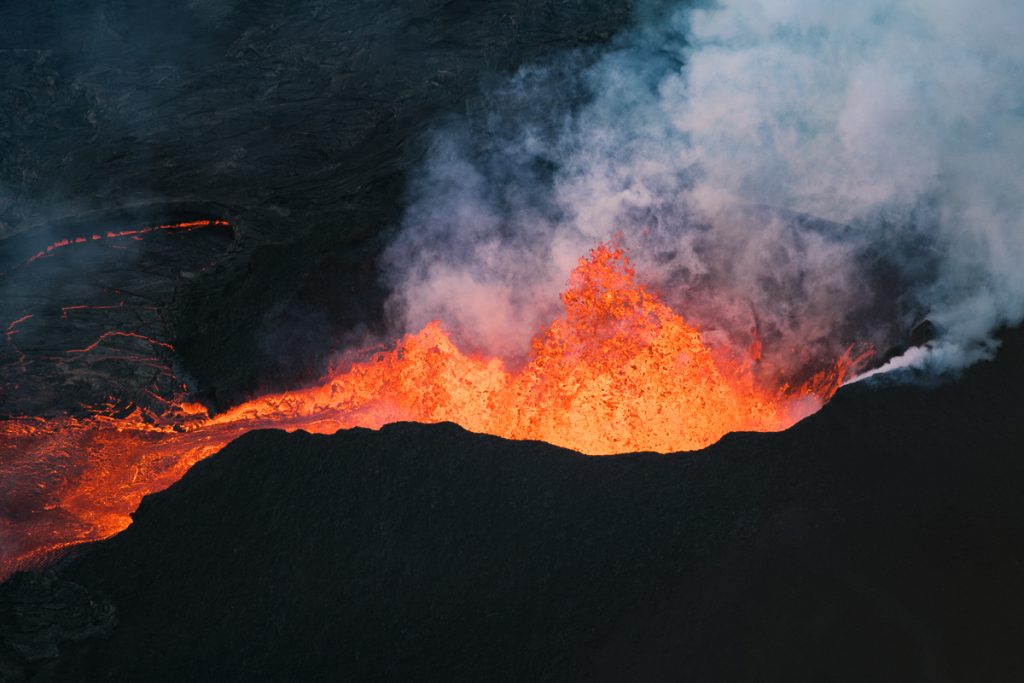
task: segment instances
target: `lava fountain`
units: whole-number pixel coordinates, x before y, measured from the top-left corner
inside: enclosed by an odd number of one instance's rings
[[[267,428],[327,433],[354,426],[376,428],[395,421],[454,422],[468,429],[512,439],[538,439],[593,455],[645,450],[664,452],[701,449],[733,431],[774,431],[784,429],[822,405],[867,356],[848,353],[799,386],[765,386],[755,379],[756,352],[742,359],[706,345],[700,331],[642,286],[621,247],[602,243],[578,262],[561,297],[565,313],[533,337],[531,357],[523,368],[510,371],[500,358],[463,353],[437,321],[401,339],[393,349],[330,374],[316,386],[259,397],[211,418],[200,406],[180,401],[160,416],[138,409],[125,414],[107,406],[84,418],[19,418],[0,423],[0,477],[4,507],[0,529],[0,576],[70,544],[108,537],[125,528],[142,497],[172,484],[191,466],[249,430]]]

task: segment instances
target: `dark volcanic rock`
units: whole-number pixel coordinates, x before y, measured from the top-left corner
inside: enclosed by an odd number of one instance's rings
[[[63,236],[86,236],[88,241],[54,250],[51,256],[27,263],[27,259],[51,241],[38,242],[35,235],[24,235],[1,243],[14,266],[0,276],[0,395],[0,418],[23,415],[44,416],[82,412],[83,405],[115,400],[124,405],[137,405],[158,413],[185,392],[175,368],[179,362],[170,341],[174,336],[170,310],[180,287],[195,278],[214,277],[232,242],[232,231],[224,226],[185,231],[152,232],[141,238],[91,239],[92,230],[77,232],[72,225]],[[161,225],[164,220],[152,217],[141,225]],[[108,217],[110,227],[123,227]]]
[[[106,636],[61,642],[58,660],[20,664],[39,680],[515,680],[1012,681],[1024,674],[1024,587],[1020,584],[1024,561],[1024,425],[1019,418],[1024,382],[1024,331],[1009,333],[999,357],[936,389],[879,381],[845,387],[825,409],[785,433],[733,435],[703,452],[670,456],[640,455],[590,458],[539,443],[506,441],[448,426],[394,425],[377,432],[356,429],[329,437],[273,432],[252,433],[192,469],[177,485],[144,501],[130,529],[71,558],[56,574],[116,608],[117,623]],[[19,605],[19,583],[0,586],[0,605]]]
[[[50,573],[15,575],[6,586],[5,596],[14,596],[16,600],[8,601],[0,598],[0,631],[4,635],[0,645],[0,678],[21,678],[22,671],[19,664],[37,662],[57,657],[59,643],[108,634],[115,620],[113,607],[108,603],[98,601],[80,585],[57,579]]]
[[[376,283],[375,260],[400,212],[404,175],[415,165],[424,135],[444,115],[463,110],[485,75],[505,74],[555,52],[603,43],[630,20],[632,2],[563,0],[403,0],[394,3],[260,0],[255,2],[158,0],[144,3],[60,0],[44,4],[6,3],[0,12],[0,67],[5,77],[0,99],[0,236],[46,231],[54,222],[70,222],[83,231],[111,228],[111,211],[141,220],[181,211],[232,220],[239,240],[236,251],[215,270],[178,284],[178,304],[168,314],[173,342],[207,398],[223,406],[259,390],[317,375],[333,341],[379,320],[382,295]],[[24,313],[0,320],[4,326]]]

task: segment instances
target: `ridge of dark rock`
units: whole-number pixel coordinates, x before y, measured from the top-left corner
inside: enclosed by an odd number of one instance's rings
[[[731,435],[704,451],[666,456],[643,454],[591,458],[538,442],[514,442],[442,425],[394,424],[377,432],[357,429],[326,436],[270,431],[250,433],[196,466],[172,488],[144,499],[129,530],[83,550],[41,580],[84,587],[95,605],[109,605],[116,623],[78,640],[57,628],[60,657],[30,659],[5,642],[2,660],[13,680],[436,680],[1016,680],[1022,671],[1024,532],[1024,426],[1018,416],[1024,384],[1024,331],[1007,332],[999,356],[938,387],[878,380],[847,386],[823,410],[783,433]],[[5,628],[32,616],[24,578],[0,586]]]

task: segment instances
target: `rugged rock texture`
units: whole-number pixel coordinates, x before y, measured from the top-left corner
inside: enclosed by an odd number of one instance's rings
[[[172,304],[177,290],[200,278],[216,277],[233,238],[230,228],[217,227],[191,231],[153,232],[138,238],[111,238],[91,239],[92,231],[84,232],[89,241],[59,248],[49,257],[26,263],[30,239],[18,238],[6,242],[9,270],[0,277],[0,384],[0,418],[22,415],[47,416],[81,413],[84,406],[113,402],[122,406],[137,405],[158,413],[166,409],[166,403],[186,393],[173,344]]]
[[[25,620],[40,620],[36,584],[23,578],[0,586],[5,633],[16,633],[20,649],[5,646],[5,666],[34,680],[684,680],[1014,681],[1024,675],[1024,593],[1020,578],[1024,560],[1024,424],[1018,419],[1024,384],[1024,331],[1010,333],[997,361],[978,365],[954,382],[932,387],[875,383],[848,386],[822,411],[782,434],[736,434],[700,453],[589,458],[545,445],[471,434],[451,425],[394,425],[377,432],[355,430],[328,437],[272,432],[251,433],[197,466],[174,487],[144,500],[133,526],[118,537],[85,549],[43,580],[84,587],[101,617],[109,604],[117,623],[92,638],[74,640],[74,628],[50,624],[33,646],[25,645]],[[43,659],[51,644],[59,644],[60,658]],[[81,621],[82,608],[70,605],[68,619]]]
[[[504,0],[484,3],[465,0],[403,0],[397,3],[258,0],[157,1],[144,3],[58,0],[44,5],[9,3],[0,10],[0,64],[5,86],[0,95],[0,237],[20,236],[0,246],[0,273],[56,238],[194,214],[230,219],[238,244],[211,269],[205,254],[190,264],[169,256],[171,279],[156,293],[159,301],[176,300],[165,312],[161,341],[174,343],[190,376],[210,403],[223,407],[259,389],[294,384],[321,372],[323,358],[382,317],[375,261],[400,213],[404,176],[417,160],[425,133],[445,115],[464,110],[483,78],[499,76],[554,52],[604,43],[631,19],[631,1]],[[32,290],[30,296],[0,310],[0,328],[27,314],[68,305],[62,280],[38,277],[11,285],[0,276],[0,292]],[[104,281],[122,289],[132,288],[136,261],[120,264],[102,262]],[[7,383],[16,352],[0,356],[0,388]],[[110,297],[84,293],[71,303],[101,305]],[[80,264],[70,278],[97,280]],[[20,349],[35,355],[26,326]],[[196,277],[174,279],[179,269]],[[78,400],[104,399],[102,391]]]

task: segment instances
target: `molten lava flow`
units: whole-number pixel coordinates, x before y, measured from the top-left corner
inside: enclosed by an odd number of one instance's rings
[[[182,402],[160,417],[137,410],[116,418],[112,407],[84,419],[45,420],[26,418],[1,423],[0,474],[5,513],[0,531],[0,574],[47,552],[75,542],[106,537],[126,527],[141,497],[175,482],[191,465],[250,429],[271,428],[327,433],[356,426],[375,428],[394,421],[455,422],[471,430],[514,439],[538,439],[593,454],[646,450],[665,452],[703,448],[732,431],[782,430],[821,405],[865,358],[846,355],[799,387],[763,387],[756,382],[750,368],[757,358],[733,359],[708,347],[697,330],[638,283],[629,261],[618,246],[601,244],[578,264],[562,297],[565,313],[535,337],[529,363],[519,371],[508,371],[500,359],[463,354],[437,321],[399,341],[394,349],[332,374],[317,386],[260,397],[211,418],[198,406]]]
[[[137,239],[142,235],[158,231],[188,232],[194,230],[215,227],[225,228],[231,226],[227,221],[218,219],[207,219],[134,228],[108,231],[104,233],[63,239],[52,243],[29,258],[28,263],[32,262],[50,255],[56,250],[69,246],[107,239],[116,238],[126,238]]]

